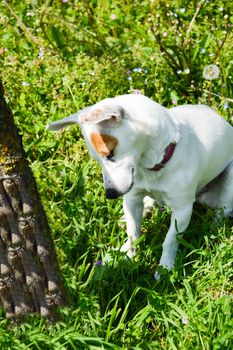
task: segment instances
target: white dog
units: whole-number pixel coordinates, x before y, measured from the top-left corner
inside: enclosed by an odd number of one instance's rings
[[[125,95],[112,98],[108,98],[69,117],[50,124],[47,129],[57,130],[76,123],[80,125],[91,155],[102,165],[103,177],[107,198],[116,198],[123,195],[123,206],[127,229],[128,239],[121,249],[126,252],[131,258],[135,252],[134,244],[140,233],[143,210],[143,201],[146,196],[153,198],[158,204],[164,204],[171,208],[172,212],[170,226],[163,244],[163,250],[159,265],[165,266],[170,270],[174,265],[174,261],[178,247],[176,235],[185,231],[190,221],[194,202],[199,201],[213,208],[223,208],[225,215],[230,215],[233,208],[233,127],[209,107],[202,105],[185,105],[167,109],[142,95]],[[159,277],[156,272],[155,278]]]

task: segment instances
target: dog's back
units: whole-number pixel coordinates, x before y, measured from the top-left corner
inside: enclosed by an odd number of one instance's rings
[[[202,172],[203,171],[201,187],[218,175],[226,168],[233,159],[233,127],[212,109],[206,106],[200,105],[185,105],[183,106],[175,107],[168,110],[173,119],[177,121],[181,126],[180,129],[184,128],[184,132],[189,134],[188,139],[189,144],[192,146],[191,142],[196,139],[198,142],[192,145],[195,147],[199,147],[198,152],[201,158],[201,167],[198,171]]]

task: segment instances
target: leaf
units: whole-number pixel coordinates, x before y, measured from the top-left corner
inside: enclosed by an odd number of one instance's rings
[[[60,48],[64,48],[65,44],[64,42],[64,38],[62,33],[57,27],[53,26],[51,29],[51,34],[52,38],[55,42],[58,47]]]
[[[179,243],[185,247],[191,250],[195,250],[196,249],[192,244],[188,242],[180,236],[178,235],[177,234],[177,239],[178,243]]]

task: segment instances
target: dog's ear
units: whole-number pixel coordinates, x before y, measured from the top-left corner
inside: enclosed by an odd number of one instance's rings
[[[77,113],[65,118],[52,123],[48,124],[46,128],[49,130],[55,131],[68,127],[69,125],[76,124],[80,124],[80,118],[81,116],[89,111],[91,107],[87,107],[87,108],[81,110]]]
[[[110,128],[117,127],[121,121],[122,119],[123,114],[123,110],[120,106],[116,106],[113,108],[96,108],[81,114],[80,115],[80,123],[87,124],[99,124],[101,127],[106,128]]]
[[[74,124],[78,124],[78,118],[72,115],[72,116],[64,118],[64,119],[59,120],[55,122],[53,122],[47,125],[46,129],[48,130],[55,131],[65,128],[70,125]]]

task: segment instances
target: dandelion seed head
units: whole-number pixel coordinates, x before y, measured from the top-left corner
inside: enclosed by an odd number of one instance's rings
[[[214,64],[210,64],[212,65],[205,66],[203,70],[203,77],[208,80],[213,80],[218,78],[220,74],[220,72],[219,67]]]

